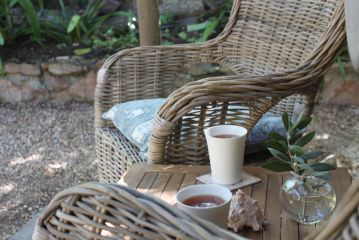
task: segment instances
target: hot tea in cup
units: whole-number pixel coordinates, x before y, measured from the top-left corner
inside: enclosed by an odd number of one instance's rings
[[[221,125],[217,126],[211,127],[204,130],[207,142],[210,161],[211,173],[213,182],[226,185],[238,183],[242,180],[242,176],[243,160],[245,143],[247,132],[245,128],[239,126],[231,125]]]
[[[231,191],[224,187],[212,184],[202,184],[198,185],[195,185],[181,189],[176,195],[176,201],[177,207],[183,211],[201,218],[214,223],[219,226],[223,228],[227,229],[229,210],[230,204],[232,197]]]
[[[212,195],[197,195],[199,196],[194,196],[184,200],[183,203],[184,204],[193,207],[213,207],[218,206],[224,203],[225,201],[220,197]]]

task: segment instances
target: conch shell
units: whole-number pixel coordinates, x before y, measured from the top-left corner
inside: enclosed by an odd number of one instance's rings
[[[255,231],[261,231],[268,222],[260,208],[257,201],[244,193],[244,192],[239,189],[232,198],[229,215],[229,227],[234,229],[235,232],[238,232],[238,230],[242,230],[245,226],[251,227]]]

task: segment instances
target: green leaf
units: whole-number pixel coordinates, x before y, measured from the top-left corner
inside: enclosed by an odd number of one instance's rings
[[[310,117],[306,117],[304,118],[300,121],[300,122],[297,127],[300,131],[301,130],[308,126],[309,124],[312,120],[312,118]]]
[[[329,180],[331,178],[331,174],[329,172],[325,171],[321,172],[315,172],[311,173],[311,175],[321,179]]]
[[[288,162],[290,161],[290,158],[281,152],[277,150],[272,148],[268,148],[268,149],[273,156],[278,159],[283,161]]]
[[[290,128],[290,132],[291,132],[297,129],[297,127],[301,121],[303,117],[303,114],[305,113],[301,112],[300,113],[292,127]]]
[[[303,155],[305,152],[303,148],[299,146],[295,145],[289,145],[289,147],[290,151],[296,155]]]
[[[315,135],[315,131],[314,131],[312,132],[311,132],[307,134],[302,136],[295,144],[303,147],[304,146],[310,142],[314,137]]]
[[[35,42],[39,43],[40,44],[42,43],[41,38],[41,31],[40,26],[36,12],[32,3],[30,0],[19,0],[19,3],[24,10],[26,14],[26,17],[31,26],[32,32]]]
[[[188,39],[186,38],[188,37],[186,32],[180,32],[178,35],[180,39],[184,40]]]
[[[18,1],[18,0],[10,0],[9,5],[11,9],[16,3],[17,5]]]
[[[217,18],[217,19],[213,21],[208,24],[207,25],[202,35],[201,39],[202,41],[206,41],[211,34],[214,33],[214,32],[220,21],[220,17]]]
[[[210,23],[207,21],[205,22],[204,22],[196,24],[187,25],[187,32],[192,32],[202,30],[206,28],[206,26]]]
[[[79,15],[74,15],[71,19],[71,20],[67,28],[67,33],[71,33],[79,23],[79,22],[81,18],[81,16]]]
[[[288,132],[291,126],[290,120],[287,112],[284,112],[282,116],[282,121],[287,132]]]
[[[287,151],[287,147],[285,143],[282,141],[271,140],[267,140],[266,143],[267,147],[275,149],[282,152],[286,152]]]
[[[261,165],[264,168],[277,172],[289,171],[293,171],[293,170],[290,163],[286,163],[279,160],[270,160],[272,161],[268,161]]]
[[[301,157],[294,156],[293,158],[297,163],[301,164],[305,164],[304,158],[303,160]]]
[[[87,54],[91,52],[91,48],[83,48],[79,49],[75,49],[74,52],[76,55],[83,55]]]
[[[319,157],[319,156],[324,153],[321,151],[311,151],[313,152],[308,152],[300,156],[299,157],[305,160],[305,161],[311,159]]]
[[[287,140],[285,137],[275,132],[272,132],[268,134],[267,138],[270,139],[278,141],[280,140],[286,142]]]
[[[314,171],[327,171],[334,170],[335,168],[335,167],[329,164],[325,163],[314,163],[309,165],[313,168]]]
[[[63,0],[59,0],[59,1],[61,8],[62,15],[63,19],[66,19],[66,14],[67,16],[66,11],[66,10]]]
[[[297,165],[300,169],[307,170],[312,172],[314,170],[309,166],[311,165],[304,163],[299,164]]]
[[[3,36],[0,30],[0,46],[3,46],[5,41]]]

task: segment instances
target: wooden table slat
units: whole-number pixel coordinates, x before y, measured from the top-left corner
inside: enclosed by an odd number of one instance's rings
[[[171,173],[164,173],[160,172],[162,173],[158,173],[158,175],[155,181],[149,190],[148,193],[154,196],[159,197],[160,197],[167,184],[168,181],[171,175]]]
[[[176,204],[175,203],[175,195],[179,189],[184,178],[184,174],[180,173],[173,173],[170,178],[163,192],[162,191],[161,199],[167,202],[172,205]]]
[[[196,178],[198,174],[194,173],[186,173],[182,182],[179,189],[180,189],[196,184]]]
[[[245,166],[243,170],[260,178],[261,182],[241,189],[247,194],[250,195],[256,200],[268,219],[269,223],[263,232],[254,232],[247,228],[237,233],[251,239],[258,239],[262,240],[269,239],[295,239],[303,239],[307,234],[315,229],[316,225],[308,225],[298,224],[282,211],[279,199],[279,193],[282,183],[289,177],[289,173],[276,173],[259,167],[251,166]],[[175,204],[174,195],[182,188],[196,184],[201,184],[201,182],[197,181],[196,177],[210,172],[209,166],[173,165],[137,165],[128,170],[119,183],[125,184],[138,190],[156,196],[173,205]],[[337,203],[342,199],[343,195],[350,185],[352,179],[345,168],[337,168],[333,173],[332,184],[337,195]]]
[[[281,235],[281,239],[297,239],[298,237],[299,232],[298,227],[298,223],[296,222],[291,218],[290,218],[288,214],[286,214],[282,209],[282,218]],[[284,175],[283,178],[283,183],[290,178],[290,175]]]
[[[269,222],[268,226],[264,232],[263,233],[263,238],[264,240],[269,239],[280,239],[281,214],[281,208],[279,200],[279,194],[280,188],[282,184],[282,176],[280,175],[268,175],[267,192],[266,204],[265,213],[266,216],[269,216]]]
[[[152,186],[152,185],[157,177],[158,174],[156,173],[145,173],[144,176],[139,184],[138,183],[137,189],[138,191],[143,193],[147,193]]]
[[[256,199],[258,202],[259,207],[263,210],[264,214],[265,212],[266,202],[266,198],[267,180],[268,176],[266,175],[255,175],[261,179],[261,182],[258,183],[253,185],[252,190],[252,198]],[[260,233],[251,231],[247,231],[245,235],[247,238],[255,240],[260,240],[263,238],[263,234],[261,231]],[[266,218],[270,221],[267,215],[265,213]]]

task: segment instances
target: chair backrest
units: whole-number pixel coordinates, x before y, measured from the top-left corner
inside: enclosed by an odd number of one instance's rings
[[[221,37],[225,37],[225,41],[222,44],[223,50],[227,60],[243,68],[245,72],[251,75],[260,75],[272,73],[276,73],[295,68],[309,58],[318,47],[325,44],[323,39],[328,31],[344,31],[343,27],[336,30],[332,20],[343,12],[343,0],[234,0],[233,8],[229,22]]]
[[[339,52],[345,39],[344,20],[344,5],[343,0],[234,0],[233,6],[229,21],[224,30],[218,37],[206,42],[210,49],[206,56],[212,56],[218,62],[235,70],[236,74],[253,77],[258,76],[263,83],[263,87],[273,88],[272,92],[282,94],[279,99],[264,97],[260,99],[256,96],[256,100],[236,101],[235,97],[241,94],[231,95],[233,102],[221,101],[221,96],[213,97],[211,104],[197,104],[187,111],[181,109],[182,115],[173,128],[165,126],[160,118],[155,121],[157,130],[153,130],[153,135],[149,149],[149,161],[153,163],[161,163],[164,159],[173,163],[202,164],[209,162],[203,131],[206,127],[222,124],[233,124],[243,126],[250,130],[262,116],[265,112],[270,111],[277,114],[287,111],[291,116],[303,109],[306,115],[310,115],[313,109],[314,97],[317,91],[319,79],[332,63]],[[277,79],[273,81],[266,81],[264,75],[276,74]],[[170,112],[177,107],[170,106],[168,112],[168,116],[179,116]],[[171,132],[170,136],[166,139],[161,136],[167,131]],[[177,106],[185,106],[182,102]],[[179,91],[178,96],[184,93]],[[163,141],[167,141],[165,147]]]

